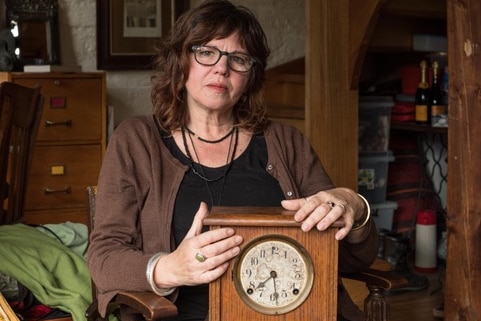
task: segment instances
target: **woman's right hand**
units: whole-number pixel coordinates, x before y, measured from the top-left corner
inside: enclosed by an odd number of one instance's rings
[[[163,257],[158,261],[154,271],[154,281],[159,288],[167,288],[176,287],[184,285],[194,285],[210,283],[218,278],[227,270],[228,262],[240,252],[240,245],[244,239],[239,235],[236,236],[234,228],[222,228],[202,233],[203,224],[203,220],[208,213],[208,208],[206,204],[202,202],[194,218],[192,226],[179,246],[175,251]],[[202,263],[202,255],[205,259]]]

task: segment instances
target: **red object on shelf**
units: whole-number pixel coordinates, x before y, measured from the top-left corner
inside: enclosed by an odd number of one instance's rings
[[[415,95],[417,87],[421,79],[420,71],[419,70],[419,66],[406,66],[401,69],[402,87],[402,93],[406,95]]]
[[[414,102],[403,102],[397,101],[392,109],[391,116],[391,121],[398,122],[414,122],[415,120],[415,106]]]

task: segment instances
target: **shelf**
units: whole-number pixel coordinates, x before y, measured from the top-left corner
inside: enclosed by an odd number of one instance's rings
[[[388,0],[382,9],[382,13],[385,14],[401,16],[408,17],[427,18],[436,19],[446,19],[447,11],[447,4],[446,0],[425,0],[421,1],[417,0]]]
[[[410,122],[391,122],[391,129],[398,130],[410,131],[415,132],[436,133],[443,134],[447,134],[449,128],[445,127],[433,127],[429,125],[423,125]]]

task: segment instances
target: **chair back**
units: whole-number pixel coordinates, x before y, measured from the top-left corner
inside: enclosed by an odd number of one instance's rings
[[[43,98],[40,93],[40,87],[29,88],[10,82],[4,82],[0,84],[0,195],[4,200],[1,214],[0,215],[0,225],[5,224],[12,224],[22,222],[24,218],[24,206],[27,183],[32,160],[34,145],[43,108]]]
[[[87,186],[87,200],[88,216],[88,220],[89,236],[94,226],[95,216],[95,206],[96,202],[97,186]]]

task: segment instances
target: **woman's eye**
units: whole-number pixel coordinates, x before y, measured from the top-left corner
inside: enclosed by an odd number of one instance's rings
[[[200,51],[201,55],[202,55],[206,57],[208,57],[214,55],[214,52],[211,50],[202,50]]]
[[[240,56],[231,56],[232,61],[237,64],[240,65],[245,65],[247,63],[245,58],[244,58]]]

